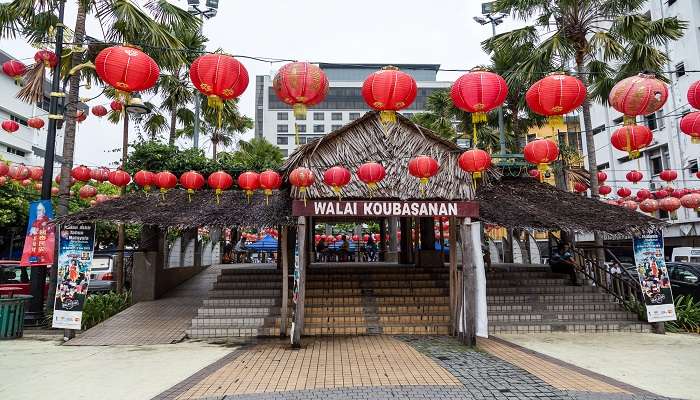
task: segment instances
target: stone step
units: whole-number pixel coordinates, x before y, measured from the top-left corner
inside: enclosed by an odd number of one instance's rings
[[[449,296],[422,296],[400,295],[374,295],[375,303],[380,306],[393,305],[413,305],[417,304],[428,305],[438,305],[449,304]],[[307,297],[305,301],[305,307],[350,306],[362,306],[363,295],[349,295],[340,297]]]
[[[281,289],[214,289],[209,292],[209,298],[237,298],[241,297],[276,298],[281,298]]]
[[[370,289],[393,288],[449,288],[449,282],[445,281],[421,280],[407,280],[401,281],[397,280],[393,281],[367,281],[363,282],[357,281],[339,281],[341,280],[333,282],[307,282],[306,287],[307,293],[310,289],[319,290],[325,290],[334,291],[340,289]]]
[[[202,327],[200,328],[191,328],[186,331],[187,336],[193,339],[237,337],[259,337],[280,336],[280,327],[248,327],[226,328],[220,328]]]
[[[542,271],[538,272],[536,271],[534,272],[487,272],[486,275],[487,282],[494,279],[528,279],[555,278],[553,279],[562,278],[568,278],[568,274],[551,273],[553,272]]]
[[[411,272],[399,274],[379,274],[375,273],[359,274],[317,274],[312,272],[307,274],[307,282],[334,282],[338,280],[338,278],[344,279],[357,280],[355,281],[363,280],[367,277],[378,281],[383,280],[397,280],[401,281],[406,280],[429,280],[448,279],[449,275],[448,270],[440,273],[419,273]]]
[[[492,313],[488,315],[489,322],[522,322],[545,323],[557,321],[595,322],[596,321],[637,321],[639,317],[635,314],[623,311],[606,311],[602,312],[573,312],[525,313]]]
[[[273,307],[268,306],[254,307],[251,306],[247,307],[200,307],[197,314],[200,317],[227,316],[236,316],[245,315],[260,316],[279,315],[280,311],[280,307],[277,306]]]
[[[282,286],[281,280],[277,281],[245,282],[215,282],[213,286],[214,290],[225,289],[275,289],[279,290]]]
[[[530,265],[518,264],[504,265],[492,265],[492,269],[496,272],[551,272],[551,268],[549,265],[537,264],[528,264]]]
[[[347,325],[330,323],[314,324],[309,324],[305,323],[304,330],[304,334],[314,336],[337,335],[348,335],[380,333],[373,330],[371,326],[360,326],[352,324]],[[436,335],[445,335],[449,333],[450,327],[450,323],[429,323],[427,324],[390,324],[381,326],[381,333],[386,334],[413,334]]]
[[[243,274],[239,275],[235,274],[219,275],[217,277],[217,282],[277,282],[281,282],[282,278],[281,272],[280,274]]]
[[[441,314],[449,312],[449,306],[446,302],[444,305],[404,305],[376,306],[376,314],[399,314],[420,315]],[[363,314],[365,311],[365,307],[361,306],[309,306],[305,304],[305,316],[312,315],[322,315],[326,316],[335,315],[350,315]]]
[[[251,297],[245,298],[240,297],[236,298],[211,298],[203,300],[203,307],[227,307],[231,306],[236,307],[262,307],[279,306],[281,299],[279,298],[269,298]]]
[[[487,288],[496,287],[520,287],[524,286],[528,287],[535,286],[560,286],[567,285],[571,280],[564,278],[536,278],[534,279],[492,279],[486,281]]]
[[[438,287],[426,287],[422,288],[378,288],[372,289],[374,296],[426,296],[447,295],[450,290],[446,287],[442,288]],[[358,295],[362,295],[364,289],[356,288],[322,289],[306,289],[306,298],[323,297],[340,297]]]
[[[567,294],[590,293],[598,293],[598,288],[590,286],[550,286],[544,285],[542,286],[529,286],[507,287],[487,287],[486,291],[487,295],[508,294]]]
[[[488,313],[511,312],[521,312],[525,313],[530,312],[567,311],[616,311],[624,309],[618,303],[606,301],[604,302],[573,303],[531,303],[503,304],[499,303],[495,304],[488,304]]]
[[[210,317],[200,318],[200,317],[192,319],[192,327],[195,328],[212,328],[222,327],[226,328],[235,327],[279,327],[280,323],[280,316],[275,316],[265,317],[249,315],[250,316],[230,317]]]
[[[585,322],[564,321],[560,322],[540,323],[525,322],[519,323],[501,323],[495,322],[489,324],[489,333],[493,334],[504,333],[533,333],[566,332],[576,333],[587,332],[650,332],[650,326],[645,323],[629,321],[601,321]]]
[[[594,292],[592,293],[553,294],[517,294],[511,295],[509,294],[487,295],[487,304],[492,305],[505,303],[506,304],[522,304],[545,303],[569,303],[592,302],[612,302],[613,296],[604,293]]]
[[[249,269],[247,268],[243,269],[229,268],[221,270],[221,275],[254,275],[258,276],[267,275],[278,275],[282,272],[276,269]]]

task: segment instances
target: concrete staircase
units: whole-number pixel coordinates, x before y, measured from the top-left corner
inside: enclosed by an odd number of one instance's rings
[[[312,267],[307,274],[305,311],[305,335],[388,334],[449,334],[449,281],[447,268],[427,268],[390,265],[358,265],[346,266],[337,264]]]
[[[222,269],[207,298],[192,321],[192,326],[187,332],[188,337],[193,338],[270,336],[278,336],[280,332],[280,309],[282,278],[280,272],[270,268],[258,268],[234,268]]]
[[[489,330],[491,334],[505,333],[570,332],[608,332],[615,331],[638,332],[647,332],[651,329],[648,324],[639,321],[637,315],[626,311],[612,296],[593,286],[572,286],[567,275],[553,274],[548,266],[525,265],[515,266],[497,266],[496,271],[487,273],[487,295]]]

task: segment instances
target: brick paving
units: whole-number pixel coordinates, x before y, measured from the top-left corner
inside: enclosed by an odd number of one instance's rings
[[[306,348],[292,351],[286,343],[278,340],[267,340],[230,355],[154,399],[242,400],[313,399],[333,400],[338,399],[533,399],[590,400],[642,400],[665,399],[609,379],[601,379],[552,360],[538,360],[535,354],[521,355],[519,349],[497,340],[479,343],[480,348],[499,355],[469,349],[452,338],[441,336],[353,336],[349,337],[306,338]],[[515,359],[526,360],[539,366],[526,370],[505,360],[508,352],[516,353]],[[545,380],[536,374],[544,375],[558,372],[561,380]],[[564,383],[569,375],[576,384]]]
[[[66,343],[66,345],[82,346],[99,345],[143,345],[176,343],[184,339],[186,329],[190,327],[191,321],[202,301],[207,295],[221,268],[226,266],[216,265],[207,268],[197,275],[177,287],[158,300],[137,303],[120,313],[83,333]]]

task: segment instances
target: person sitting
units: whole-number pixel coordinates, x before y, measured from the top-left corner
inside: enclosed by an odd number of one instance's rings
[[[553,254],[550,260],[550,265],[553,273],[558,273],[567,274],[570,276],[572,284],[578,286],[579,284],[577,279],[576,264],[569,243],[563,242]]]
[[[223,263],[227,264],[233,262],[233,245],[230,241],[226,241],[225,246],[224,244],[223,259]]]
[[[346,235],[342,235],[341,241],[342,241],[340,248],[339,254],[340,256],[340,261],[347,261],[349,260],[350,252],[350,245]]]
[[[321,238],[316,245],[316,253],[317,261],[321,262],[326,261],[327,261],[328,245],[326,244],[325,239]]]
[[[247,260],[247,250],[246,241],[245,237],[242,236],[238,242],[236,244],[234,248],[235,256],[236,259],[235,262],[240,263],[245,263]]]
[[[378,261],[376,260],[377,250],[377,245],[373,238],[370,236],[367,241],[365,247],[365,251],[367,259],[367,261],[371,262]]]

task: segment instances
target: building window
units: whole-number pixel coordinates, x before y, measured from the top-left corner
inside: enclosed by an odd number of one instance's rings
[[[299,144],[306,144],[307,142],[307,137],[302,136],[302,137],[299,138]]]
[[[277,115],[277,119],[280,120],[288,120],[288,113],[286,112],[278,112]]]
[[[320,121],[324,120],[324,113],[320,112],[314,112],[313,115],[314,120]]]
[[[314,125],[314,130],[313,128],[314,133],[323,133],[324,131],[324,125]]]
[[[614,125],[621,125],[623,123],[624,119],[624,117],[614,118],[613,121]]]
[[[331,119],[335,121],[339,121],[342,120],[342,113],[340,112],[333,112],[331,115],[332,118]]]
[[[680,77],[685,75],[686,73],[685,69],[684,62],[679,62],[681,63],[676,64],[675,69],[676,77]]]
[[[360,113],[356,112],[353,112],[349,113],[349,118],[352,122],[353,121],[360,118]]]
[[[306,119],[306,114],[303,115],[295,116],[295,119],[299,121],[305,121]]]
[[[338,129],[342,128],[342,125],[332,125],[332,131],[338,130]]]
[[[658,175],[662,171],[669,166],[669,156],[667,148],[665,146],[652,150],[647,153],[648,161],[649,168],[653,176]]]
[[[27,152],[8,146],[6,147],[7,153],[16,155],[21,157],[25,157],[26,153]]]
[[[605,125],[603,124],[593,129],[593,135],[595,135],[604,131],[605,129]]]
[[[280,133],[287,133],[289,130],[289,126],[287,125],[277,125],[277,132]]]
[[[673,5],[676,1],[677,0],[668,0],[667,3],[668,7],[669,6]]]
[[[10,118],[11,120],[16,122],[21,125],[25,126],[29,126],[27,124],[27,120],[19,117],[13,114],[10,114]]]
[[[608,162],[598,165],[597,170],[601,171],[604,170],[608,169],[610,166],[609,162]]]
[[[288,143],[288,137],[282,137],[278,136],[277,139],[277,145],[287,145]]]
[[[645,116],[644,115],[645,124],[650,130],[654,131],[658,129],[659,127],[657,122],[657,118],[656,113],[655,113]]]
[[[692,174],[694,174],[698,172],[699,171],[698,164],[698,159],[690,159],[688,163],[689,172]]]
[[[304,125],[297,125],[297,128],[299,133],[303,133],[307,132],[307,127],[304,123]]]
[[[288,155],[288,150],[286,149],[281,149],[281,151],[284,157],[287,157]]]
[[[668,212],[663,210],[659,210],[658,213],[658,218],[661,219],[669,219],[670,217],[669,213]]]
[[[412,113],[403,113],[403,117],[404,115],[405,117],[410,119],[411,118],[412,118],[414,114]]]

